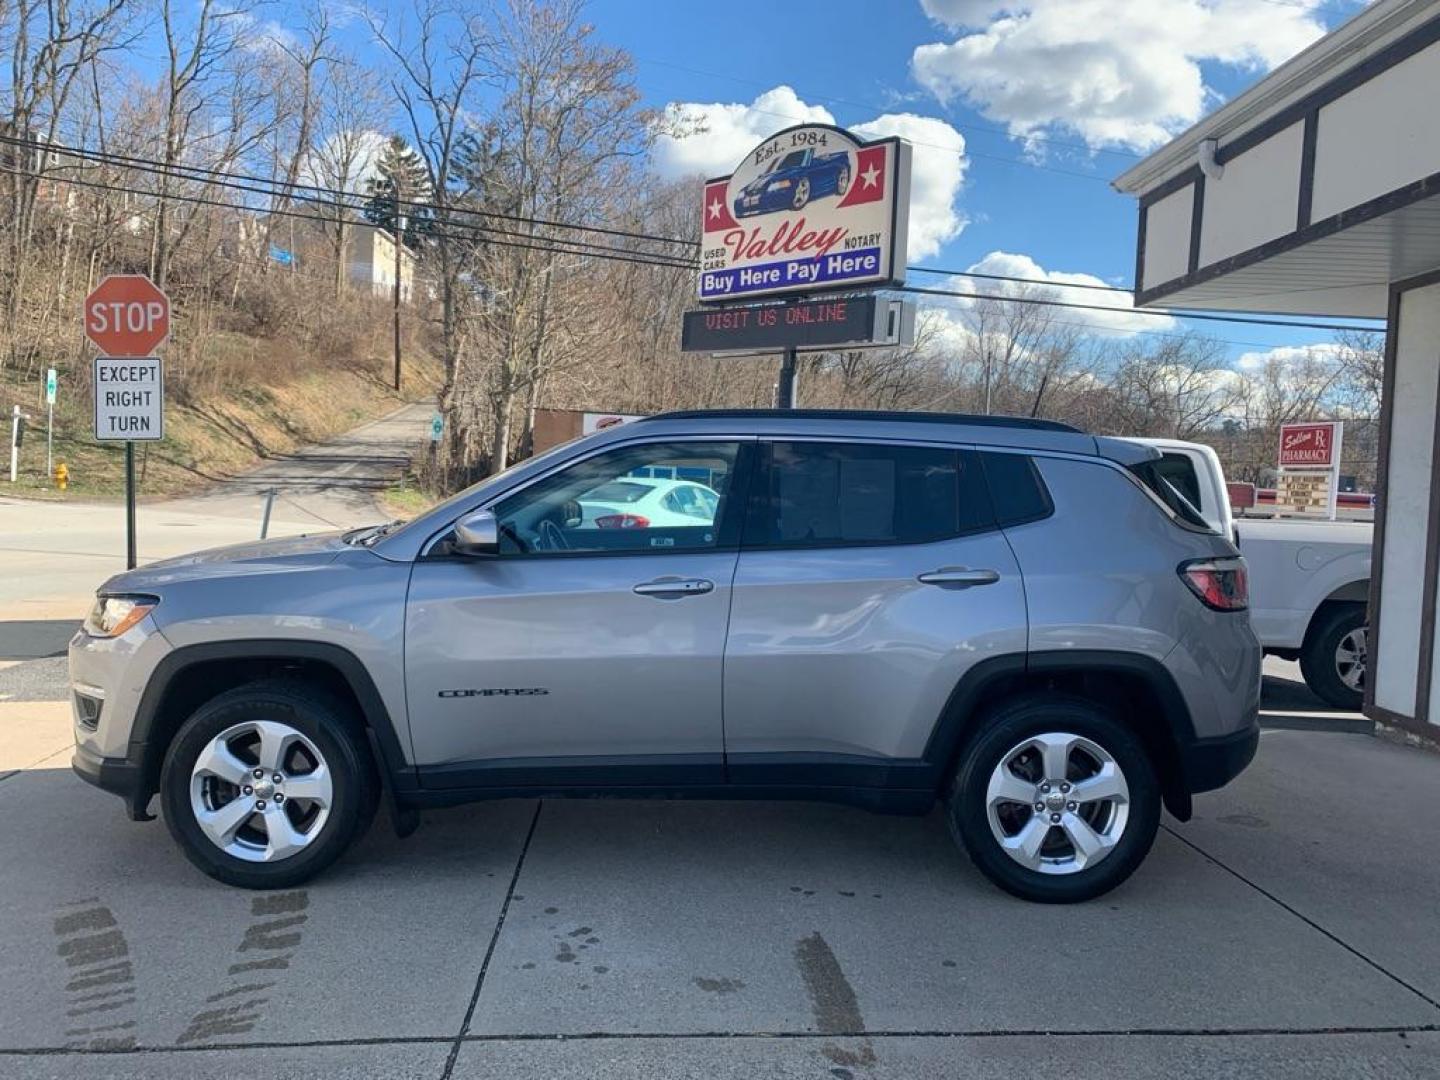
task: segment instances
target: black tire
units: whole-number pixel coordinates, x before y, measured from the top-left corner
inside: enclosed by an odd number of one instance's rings
[[[1337,664],[1337,651],[1342,643],[1353,631],[1366,627],[1368,618],[1365,604],[1337,604],[1311,627],[1300,655],[1301,670],[1305,683],[1320,698],[1335,708],[1343,710],[1359,710],[1363,702],[1367,657],[1362,660],[1358,687],[1349,686],[1341,676]]]
[[[808,204],[810,198],[811,186],[808,178],[803,178],[797,182],[794,196],[792,198],[792,210],[798,211]]]
[[[1151,760],[1136,735],[1100,707],[1084,699],[1057,693],[1029,695],[1002,704],[984,720],[981,730],[965,749],[945,809],[953,835],[980,871],[1002,889],[1018,897],[1041,903],[1072,903],[1088,900],[1110,891],[1128,878],[1145,858],[1157,833],[1161,804],[1161,792]],[[1092,865],[1061,875],[1026,868],[1006,853],[992,831],[986,808],[987,790],[992,774],[1011,750],[1029,738],[1051,732],[1069,733],[1087,739],[1109,754],[1123,774],[1129,789],[1129,816],[1112,851]],[[1064,845],[1063,835],[1055,830],[1046,834]]]
[[[346,722],[344,705],[325,691],[297,681],[267,680],[244,685],[221,694],[202,705],[179,729],[166,754],[159,785],[164,819],[171,834],[191,862],[208,875],[230,885],[253,889],[289,888],[305,882],[335,861],[369,826],[378,804],[379,784],[368,750],[354,728]],[[215,737],[234,725],[262,719],[281,721],[312,742],[328,768],[333,792],[328,814],[313,837],[299,852],[272,863],[254,862],[229,854],[209,839],[196,820],[190,797],[191,776],[198,756]]]

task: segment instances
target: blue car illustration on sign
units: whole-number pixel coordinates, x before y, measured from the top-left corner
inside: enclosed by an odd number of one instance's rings
[[[846,151],[817,155],[812,148],[791,151],[780,157],[767,169],[741,189],[734,202],[734,213],[737,218],[778,212],[802,210],[811,200],[832,195],[843,196],[849,187],[851,179],[849,155]]]

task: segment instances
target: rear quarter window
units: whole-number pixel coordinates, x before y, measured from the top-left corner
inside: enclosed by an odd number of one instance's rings
[[[1169,512],[1173,520],[1184,528],[1199,532],[1210,533],[1214,531],[1195,507],[1167,473],[1174,471],[1173,466],[1168,467],[1162,459],[1142,462],[1129,466],[1129,470],[1151,494],[1155,496]],[[1193,481],[1193,470],[1190,474]]]
[[[1013,526],[1041,520],[1053,513],[1054,505],[1032,458],[1024,454],[984,452],[980,454],[997,521],[1002,526]]]

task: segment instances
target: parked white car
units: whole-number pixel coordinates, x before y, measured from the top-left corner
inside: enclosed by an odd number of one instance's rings
[[[1160,439],[1134,439],[1161,450],[1163,457],[1156,467],[1195,507],[1211,526],[1233,538],[1247,562],[1250,575],[1249,591],[1252,626],[1267,653],[1299,661],[1306,683],[1319,697],[1338,708],[1358,709],[1363,699],[1367,652],[1367,606],[1371,569],[1373,522],[1250,518],[1233,516],[1221,463],[1213,448],[1184,441]]]
[[[714,523],[718,511],[719,495],[707,485],[690,480],[629,476],[625,476],[605,483],[581,495],[578,501],[584,516],[580,528],[637,528],[694,526],[698,523]]]

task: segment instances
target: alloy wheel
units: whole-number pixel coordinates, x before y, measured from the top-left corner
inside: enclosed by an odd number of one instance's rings
[[[1125,831],[1131,809],[1129,784],[1114,757],[1096,742],[1073,733],[1051,732],[1028,737],[1005,753],[992,772],[986,791],[986,815],[993,837],[1010,858],[1027,869],[1046,874],[1073,874],[1094,866],[1114,850]]]
[[[278,862],[300,853],[321,834],[334,799],[334,784],[326,761],[313,741],[293,727],[276,721],[256,720],[231,726],[212,738],[200,752],[191,771],[190,808],[202,832],[216,847],[234,857],[251,862]]]
[[[1364,690],[1367,653],[1367,628],[1359,625],[1341,638],[1336,647],[1334,660],[1336,672],[1342,683],[1351,690],[1359,692]]]

